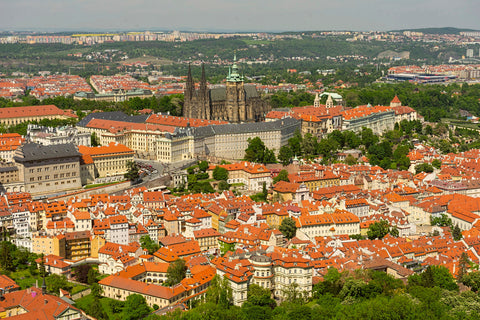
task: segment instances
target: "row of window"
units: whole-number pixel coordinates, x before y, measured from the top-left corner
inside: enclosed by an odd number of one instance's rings
[[[61,181],[61,185],[73,183],[75,183],[78,181],[75,179],[73,180],[68,180],[65,182],[66,181]],[[42,186],[42,185],[41,181],[40,183],[31,185],[30,188],[32,189],[36,187],[34,186]],[[59,182],[58,181],[53,184],[55,185],[59,185]],[[47,183],[45,184],[47,187],[51,185],[50,183]]]
[[[66,164],[68,165],[53,166],[52,171],[61,170],[65,169],[76,168],[76,164]],[[36,168],[36,172],[38,173],[44,171],[44,172],[48,172],[50,169],[50,167],[44,167],[42,168]],[[29,169],[30,174],[31,173],[34,173],[35,171],[34,167],[33,169]]]

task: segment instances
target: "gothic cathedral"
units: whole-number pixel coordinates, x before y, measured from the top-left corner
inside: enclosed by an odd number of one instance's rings
[[[235,123],[244,122],[261,121],[265,119],[265,116],[271,109],[270,105],[261,98],[254,85],[245,85],[243,76],[240,75],[236,61],[236,57],[234,57],[234,62],[229,71],[226,81],[226,87],[208,89],[207,86],[204,67],[202,64],[202,74],[199,89],[197,90],[191,74],[191,70],[189,65],[186,85],[184,95],[184,101],[183,116],[189,118],[194,118],[212,120],[222,120]]]

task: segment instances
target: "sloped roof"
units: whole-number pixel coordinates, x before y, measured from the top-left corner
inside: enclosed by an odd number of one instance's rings
[[[34,143],[27,143],[18,148],[14,157],[15,161],[19,162],[34,161],[52,159],[58,158],[77,157],[81,157],[81,155],[74,144],[62,144],[46,146]]]

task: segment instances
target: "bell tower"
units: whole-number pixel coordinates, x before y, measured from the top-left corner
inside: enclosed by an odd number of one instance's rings
[[[226,108],[228,121],[233,122],[237,122],[246,121],[247,117],[246,102],[244,86],[244,78],[239,74],[238,67],[236,61],[236,54],[234,54],[234,60],[233,64],[231,68],[229,68],[229,73],[226,80]]]

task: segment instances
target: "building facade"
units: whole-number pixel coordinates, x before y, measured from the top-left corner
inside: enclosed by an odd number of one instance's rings
[[[20,180],[24,181],[25,187],[25,191],[30,193],[34,196],[53,194],[65,191],[79,189],[81,188],[80,167],[80,159],[81,155],[73,144],[62,144],[50,146],[44,146],[33,143],[26,143],[17,149],[14,158],[19,170],[19,174]]]
[[[393,130],[394,128],[396,118],[394,109],[388,106],[372,106],[369,104],[365,106],[361,106],[348,110],[342,112],[343,119],[342,130],[349,130],[359,134],[363,127],[372,129],[374,134],[380,135],[387,131]]]
[[[79,146],[79,151],[84,157],[89,156],[93,161],[95,178],[102,177],[121,175],[125,174],[128,170],[127,162],[133,162],[135,151],[123,145],[113,142],[112,142],[107,146],[90,147],[84,146]]]
[[[28,141],[44,145],[50,145],[71,143],[75,145],[91,146],[91,135],[87,132],[79,132],[78,128],[70,126],[60,127],[46,127],[38,125],[33,124],[29,124],[27,130],[27,139]]]
[[[287,118],[271,122],[253,123],[231,124],[194,128],[193,134],[194,136],[194,142],[195,154],[201,156],[212,156],[226,159],[239,160],[244,158],[245,154],[245,150],[248,146],[248,139],[258,137],[262,140],[267,148],[274,151],[276,155],[281,147],[287,144],[289,139],[293,137],[296,130],[300,130],[301,123],[298,119]]]
[[[33,122],[35,121],[39,121],[43,119],[66,119],[75,117],[77,116],[67,111],[62,110],[53,105],[40,105],[38,106],[29,106],[21,107],[1,108],[0,111],[0,124],[7,126],[11,126],[19,124],[25,122],[29,121]]]
[[[195,118],[213,120],[223,120],[236,123],[241,122],[261,121],[271,109],[268,103],[262,100],[254,85],[244,85],[244,78],[239,73],[235,56],[234,63],[230,69],[226,81],[226,87],[208,89],[206,80],[204,67],[202,65],[202,75],[199,90],[196,90],[192,76],[190,66],[188,72],[186,86],[184,94],[184,116],[188,118]]]

